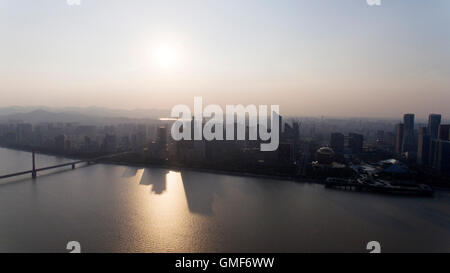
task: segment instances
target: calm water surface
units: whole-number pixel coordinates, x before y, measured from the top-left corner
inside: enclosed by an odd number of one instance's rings
[[[450,252],[450,191],[437,191],[434,198],[401,197],[349,192],[325,189],[322,185],[184,171],[180,172],[157,168],[143,168],[100,164],[71,170],[69,168],[41,174],[33,181],[28,175],[0,181],[0,252],[68,252],[65,248],[68,241],[80,241],[83,252],[356,252],[366,252],[366,243],[373,240],[380,241],[383,252]],[[31,153],[0,148],[0,175],[31,169]],[[71,160],[52,156],[36,155],[39,168]]]

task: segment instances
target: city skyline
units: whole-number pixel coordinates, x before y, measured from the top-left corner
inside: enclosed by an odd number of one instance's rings
[[[27,123],[19,119],[0,122],[0,146],[86,158],[99,158],[106,156],[117,155],[121,160],[170,166],[192,166],[231,170],[240,172],[247,171],[260,174],[264,172],[260,167],[272,174],[313,177],[335,175],[345,177],[354,173],[353,164],[361,164],[363,169],[369,165],[373,168],[387,169],[388,177],[400,174],[405,179],[424,179],[417,172],[431,171],[444,181],[449,173],[450,125],[441,123],[441,115],[431,113],[427,124],[415,124],[415,114],[407,113],[403,115],[403,123],[394,124],[388,121],[366,121],[352,122],[329,119],[312,120],[284,119],[280,115],[275,123],[276,133],[270,136],[271,149],[261,149],[269,142],[264,136],[267,132],[264,128],[265,124],[258,121],[239,124],[239,119],[229,126],[227,116],[227,126],[214,126],[214,135],[210,129],[210,121],[204,122],[195,117],[202,125],[198,127],[190,120],[187,124],[172,120],[121,120],[113,125],[111,118],[104,124],[85,124],[66,120],[54,123],[48,120],[43,122]],[[204,137],[198,134],[198,128],[205,133]],[[33,166],[33,177],[36,176]],[[182,134],[179,127],[183,127]]]
[[[383,2],[381,6],[370,6],[364,1],[289,1],[281,5],[275,5],[269,1],[259,1],[215,3],[170,1],[163,4],[149,1],[136,1],[130,4],[120,1],[82,1],[80,6],[69,6],[66,2],[4,1],[0,2],[0,30],[3,34],[0,56],[4,61],[0,64],[2,101],[0,107],[15,105],[75,106],[80,107],[93,106],[126,109],[168,109],[177,104],[189,104],[195,95],[202,95],[208,104],[279,104],[282,115],[312,116],[397,118],[406,113],[415,113],[417,118],[426,119],[430,113],[441,113],[444,120],[450,116],[447,103],[450,99],[450,56],[447,49],[450,44],[448,12],[450,8],[448,1],[436,1],[433,6],[419,1]]]

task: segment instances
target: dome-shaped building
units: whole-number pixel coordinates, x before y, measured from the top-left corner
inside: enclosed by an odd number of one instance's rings
[[[335,158],[335,154],[332,148],[328,147],[322,147],[317,150],[315,155],[317,160],[319,164],[332,164]]]

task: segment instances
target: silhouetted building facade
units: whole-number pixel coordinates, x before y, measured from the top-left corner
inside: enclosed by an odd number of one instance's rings
[[[401,123],[396,125],[396,134],[395,147],[395,151],[397,154],[401,154],[402,152],[403,135],[404,129],[404,124]]]
[[[348,142],[349,147],[354,154],[361,154],[363,151],[363,142],[364,138],[363,135],[354,133],[350,133],[349,135]]]
[[[427,134],[432,138],[430,139],[434,139],[438,138],[438,132],[439,126],[441,122],[441,115],[439,114],[430,114],[429,116],[427,130]]]
[[[104,152],[111,153],[116,152],[117,148],[117,139],[115,135],[113,135],[107,134],[104,139],[102,149]]]
[[[433,159],[433,167],[440,172],[445,174],[450,175],[450,141],[441,140],[437,139],[439,140],[432,140],[432,144],[431,146],[433,149],[434,154]]]
[[[55,137],[55,149],[59,152],[64,152],[65,148],[66,140],[66,136],[61,134]]]
[[[32,126],[33,125],[24,123],[22,124],[18,124],[17,127],[17,141],[19,145],[30,146],[32,143]]]
[[[345,139],[344,134],[340,133],[331,133],[330,138],[330,145],[332,149],[333,149],[335,153],[340,153],[341,155],[344,151],[345,144]]]
[[[449,141],[450,128],[450,124],[446,124],[442,125],[439,125],[438,134],[438,139],[440,140]]]
[[[405,114],[403,120],[404,118],[403,138],[402,147],[402,151],[403,153],[407,153],[409,155],[416,152],[415,146],[414,133],[414,114]]]
[[[417,161],[418,164],[429,165],[430,161],[430,146],[431,142],[430,141],[431,139],[429,134],[428,133],[428,129],[427,127],[423,127],[419,129],[418,140]]]

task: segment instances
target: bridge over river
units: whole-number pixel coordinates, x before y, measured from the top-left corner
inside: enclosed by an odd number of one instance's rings
[[[27,174],[31,174],[32,178],[36,178],[38,172],[53,169],[71,166],[74,170],[77,164],[87,163],[89,165],[96,162],[100,160],[109,158],[126,154],[130,153],[132,152],[125,152],[113,154],[111,154],[90,159],[80,160],[75,161],[56,165],[49,166],[40,168],[36,168],[35,152],[33,149],[32,154],[32,169],[30,170],[12,173],[10,174],[0,176],[0,179],[3,179]]]

